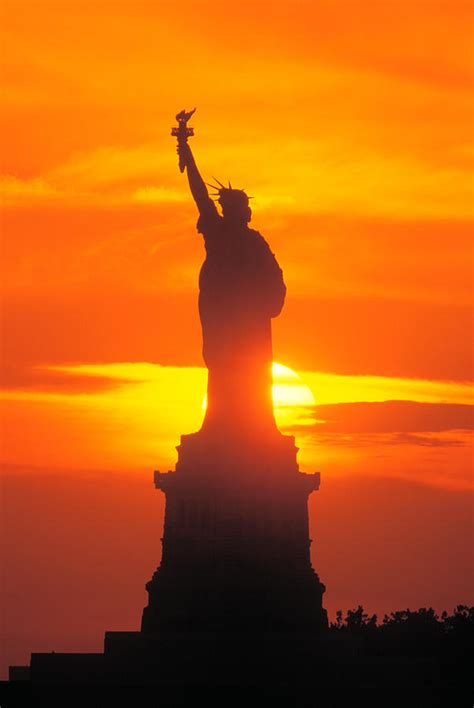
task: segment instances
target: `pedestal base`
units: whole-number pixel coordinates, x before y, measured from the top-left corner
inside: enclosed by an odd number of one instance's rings
[[[294,438],[275,434],[265,444],[238,446],[236,439],[217,439],[199,433],[182,437],[176,470],[167,474],[155,473],[155,485],[166,494],[162,563],[147,586],[149,602],[143,613],[142,632],[155,635],[165,632],[189,632],[190,638],[196,633],[210,631],[223,636],[240,631],[255,637],[283,632],[308,633],[312,636],[327,627],[327,615],[321,604],[325,589],[311,565],[307,502],[308,495],[319,486],[319,475],[304,475],[298,469]]]

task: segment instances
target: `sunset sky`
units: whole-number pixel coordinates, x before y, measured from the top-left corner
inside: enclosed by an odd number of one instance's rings
[[[204,179],[228,180],[254,196],[252,225],[265,236],[283,268],[288,291],[285,308],[273,327],[277,417],[283,432],[296,435],[302,472],[321,471],[321,490],[309,500],[315,564],[327,588],[325,604],[330,613],[362,603],[371,613],[433,605],[438,611],[474,601],[472,566],[472,305],[473,11],[471,2],[391,0],[290,0],[267,2],[3,0],[1,11],[3,80],[2,143],[3,468],[2,503],[5,649],[1,672],[10,663],[26,663],[30,650],[100,651],[104,630],[137,629],[145,599],[144,585],[158,562],[164,498],[152,488],[152,470],[173,468],[179,436],[200,427],[206,382],[197,305],[197,278],[204,251],[185,177],[179,173],[171,127],[179,109],[196,107],[192,147]]]

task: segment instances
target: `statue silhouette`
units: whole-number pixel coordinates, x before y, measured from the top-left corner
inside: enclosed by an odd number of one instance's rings
[[[228,432],[256,437],[276,432],[271,394],[271,374],[272,352],[271,319],[277,316],[283,307],[286,291],[281,268],[262,235],[249,227],[251,212],[248,195],[242,190],[216,184],[216,195],[222,214],[217,209],[199,172],[189,144],[184,140],[178,140],[179,163],[186,167],[191,192],[199,211],[197,230],[203,235],[206,253],[199,280],[199,308],[203,337],[203,355],[208,371],[208,403],[202,431],[222,434]]]

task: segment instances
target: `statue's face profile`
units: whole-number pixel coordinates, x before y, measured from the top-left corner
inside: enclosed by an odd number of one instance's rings
[[[246,194],[241,190],[226,189],[220,191],[219,202],[222,209],[223,218],[227,221],[240,225],[244,225],[250,222],[252,213],[249,204],[249,200]]]
[[[226,221],[236,223],[234,224],[244,225],[250,222],[251,218],[251,210],[249,206],[242,208],[235,209],[223,206],[222,211],[223,217]]]

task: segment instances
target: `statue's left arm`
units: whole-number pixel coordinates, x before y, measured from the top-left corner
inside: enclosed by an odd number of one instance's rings
[[[257,272],[258,274],[257,281],[260,294],[259,298],[268,316],[272,318],[277,317],[280,313],[284,304],[286,293],[286,286],[284,281],[283,272],[279,265],[277,260],[263,236],[257,232],[252,230],[255,240],[255,248],[254,257],[258,262],[259,266]]]
[[[273,253],[271,255],[271,267],[273,283],[272,296],[269,305],[270,316],[273,318],[279,315],[283,307],[286,294],[286,287],[283,276],[283,272],[278,263]]]

